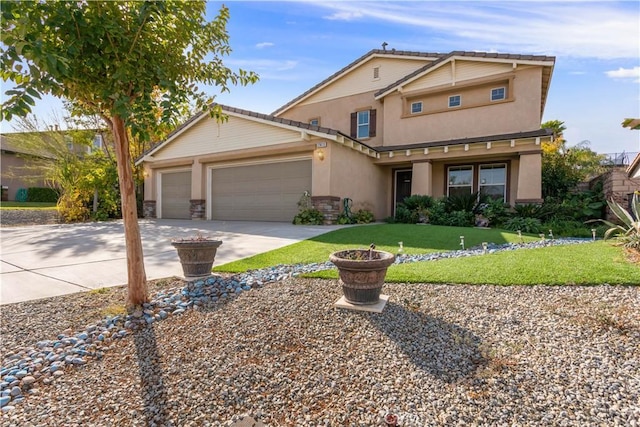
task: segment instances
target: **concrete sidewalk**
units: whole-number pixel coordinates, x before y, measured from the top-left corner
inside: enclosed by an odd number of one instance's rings
[[[102,223],[47,225],[0,228],[0,304],[32,300],[104,287],[122,285],[127,282],[126,255],[122,221]],[[176,251],[171,245],[171,238],[194,236],[200,234],[224,241],[217,253],[214,266],[219,265],[278,248],[331,231],[345,226],[303,226],[284,223],[228,221],[149,220],[140,220],[146,274],[149,280],[183,275]]]

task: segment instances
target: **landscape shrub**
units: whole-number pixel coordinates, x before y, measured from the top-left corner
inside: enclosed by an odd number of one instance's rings
[[[308,191],[305,191],[297,203],[299,211],[294,217],[292,223],[296,225],[322,225],[324,222],[324,215],[317,209],[313,207],[310,194]]]
[[[353,213],[353,221],[358,224],[365,224],[373,222],[375,218],[373,214],[370,210],[364,209],[360,209]]]
[[[504,228],[511,231],[517,231],[519,230],[524,233],[530,233],[534,234],[539,233],[543,230],[541,221],[537,218],[523,217],[514,217],[507,220],[504,225]]]
[[[59,192],[54,189],[46,187],[28,187],[27,192],[26,202],[38,202],[57,203],[59,196]]]
[[[480,213],[488,220],[490,225],[494,227],[501,226],[510,216],[510,206],[501,199],[503,198],[495,199],[488,197],[484,201],[480,206]]]

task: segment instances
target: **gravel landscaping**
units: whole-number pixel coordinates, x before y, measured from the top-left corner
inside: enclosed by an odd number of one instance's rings
[[[3,406],[3,426],[228,425],[250,417],[267,425],[384,425],[383,415],[394,412],[404,426],[447,425],[605,425],[640,426],[640,296],[637,287],[594,286],[590,287],[508,287],[414,284],[386,284],[383,291],[391,300],[381,315],[333,308],[341,293],[336,281],[289,278],[266,284],[217,279],[184,288],[180,280],[163,280],[149,286],[158,303],[128,317],[121,315],[124,293],[121,288],[2,306],[2,366],[28,364],[39,354],[69,356],[57,361],[39,360],[42,373],[15,374],[21,393]],[[178,304],[189,294],[193,303],[185,308]],[[79,349],[72,362],[65,347]],[[100,322],[107,313],[120,321]],[[74,337],[76,343],[54,345]],[[129,323],[126,330],[121,324],[125,317]],[[80,329],[86,336],[73,335]]]

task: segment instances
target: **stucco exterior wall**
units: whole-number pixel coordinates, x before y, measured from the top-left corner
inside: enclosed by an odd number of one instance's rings
[[[424,103],[433,102],[447,106],[448,96],[460,94],[462,98],[462,108],[450,109],[438,113],[409,116],[404,115],[406,99],[400,94],[394,93],[387,96],[384,103],[383,130],[383,139],[386,146],[464,138],[478,136],[503,134],[536,130],[540,128],[541,88],[542,69],[532,67],[517,71],[513,80],[512,101],[493,103],[488,102],[481,106],[470,108],[464,107],[473,103],[476,98],[489,97],[490,89],[494,84],[485,84],[480,89],[473,87],[459,89],[454,87],[424,97]]]
[[[390,203],[390,173],[388,169],[373,165],[370,158],[363,154],[337,144],[331,144],[330,149],[323,162],[314,161],[313,176],[313,196],[336,196],[342,199],[349,198],[353,200],[353,209],[365,208],[373,211],[375,219],[382,219],[389,215]]]
[[[1,154],[0,165],[1,163],[1,185],[8,188],[8,201],[15,201],[16,191],[21,188],[38,187],[45,187],[46,185],[43,176],[37,174],[33,169],[25,170],[24,167],[29,163],[28,159],[17,154],[3,151]]]
[[[310,119],[318,118],[320,122],[320,126],[338,130],[347,135],[350,135],[351,119],[351,114],[358,111],[375,109],[377,117],[376,124],[376,136],[369,138],[360,138],[359,140],[372,147],[376,147],[382,145],[382,136],[384,131],[383,114],[383,105],[381,102],[374,100],[373,92],[368,92],[342,98],[324,101],[313,104],[298,105],[287,111],[283,116],[287,118],[305,123],[309,123]]]

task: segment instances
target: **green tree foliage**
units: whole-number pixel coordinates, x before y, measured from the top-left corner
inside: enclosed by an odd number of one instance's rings
[[[35,117],[28,116],[18,121],[17,128],[22,131],[4,135],[13,145],[19,146],[26,152],[29,159],[21,168],[10,172],[14,174],[19,172],[22,177],[31,177],[42,176],[51,189],[56,189],[56,199],[60,216],[66,222],[84,221],[90,219],[103,220],[120,216],[120,207],[117,171],[115,160],[105,151],[91,149],[97,130],[60,130],[61,126],[43,126],[47,128],[55,128],[59,130],[41,131],[42,126]]]
[[[566,141],[563,137],[563,133],[566,128],[563,121],[553,120],[542,124],[543,128],[554,129],[556,136],[553,141],[542,144],[542,194],[544,198],[550,197],[560,199],[565,197],[579,183],[596,174],[601,173],[601,166],[604,156],[596,153],[591,150],[587,141],[582,142],[572,147],[568,147]]]
[[[198,109],[209,109],[214,116],[221,117],[221,107],[211,105],[212,99],[196,85],[205,84],[226,92],[232,84],[248,84],[257,81],[257,75],[243,70],[235,72],[223,64],[222,57],[231,52],[226,26],[230,12],[223,6],[215,19],[206,22],[206,1],[83,1],[51,2],[4,2],[2,6],[1,42],[2,79],[16,83],[14,88],[6,92],[10,97],[2,106],[1,118],[9,120],[15,115],[25,116],[41,94],[50,94],[67,99],[77,110],[101,116],[113,134],[121,195],[127,254],[128,278],[128,301],[130,305],[138,305],[148,300],[140,234],[137,218],[134,176],[131,165],[129,134],[148,140],[150,130],[162,124],[174,124],[193,100]]]

